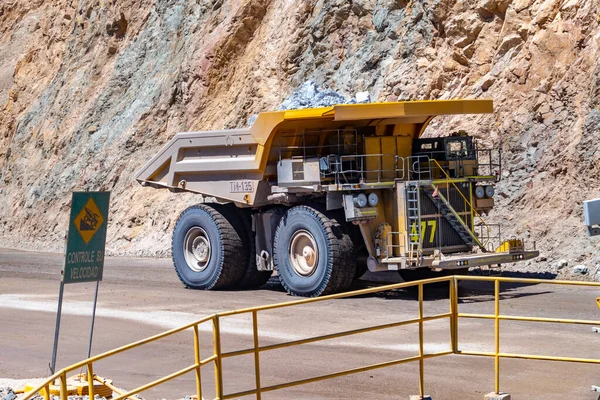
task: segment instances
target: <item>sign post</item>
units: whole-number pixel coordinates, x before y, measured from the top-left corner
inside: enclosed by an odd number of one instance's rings
[[[55,370],[64,287],[65,284],[84,282],[96,282],[96,286],[88,350],[88,357],[90,356],[99,283],[102,279],[103,273],[104,259],[110,192],[73,192],[64,262],[62,271],[54,342],[51,366],[51,374],[54,374]]]

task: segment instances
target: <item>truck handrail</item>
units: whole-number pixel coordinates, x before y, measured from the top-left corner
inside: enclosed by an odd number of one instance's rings
[[[481,215],[477,212],[472,204],[463,194],[446,171],[443,168],[434,158],[429,161],[435,163],[437,167],[445,176],[444,182],[446,183],[448,189],[450,184],[455,188],[458,193],[463,199],[465,203],[469,208],[471,212],[471,221],[474,221],[475,217],[477,217],[480,224],[484,226],[486,230],[486,233],[484,242],[480,242],[476,237],[478,243],[484,250],[489,241],[491,229],[487,224]],[[460,216],[457,213],[456,216],[464,225],[468,227],[468,226]],[[473,237],[475,238],[473,227],[473,226],[469,227]]]

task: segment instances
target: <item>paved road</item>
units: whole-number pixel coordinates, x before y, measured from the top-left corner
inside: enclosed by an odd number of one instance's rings
[[[153,259],[109,258],[106,263],[104,280],[100,288],[93,355],[220,311],[293,300],[274,279],[261,290],[237,292],[209,292],[186,290],[179,283],[169,260]],[[61,255],[0,249],[0,378],[32,378],[46,375],[51,354],[61,262]],[[262,383],[269,385],[418,354],[416,325],[268,352],[261,356]],[[414,291],[394,291],[375,295],[324,302],[296,308],[272,310],[259,315],[261,345],[276,343],[344,330],[414,318],[418,312]],[[589,387],[600,383],[600,366],[523,360],[502,360],[502,389],[513,394],[513,399],[596,399]],[[411,363],[265,394],[263,398],[337,398],[405,398],[418,392],[418,364]],[[98,364],[94,372],[113,379],[121,387],[131,388],[191,364],[193,360],[192,333],[184,332],[177,336]],[[600,358],[600,335],[592,333],[591,327],[503,322],[502,351],[590,358]],[[599,291],[550,285],[516,286],[503,285],[502,311],[515,315],[531,315],[600,320],[600,312],[593,302]],[[493,389],[493,359],[462,356],[447,356],[425,361],[426,392],[436,399],[480,399]],[[57,368],[71,364],[85,357],[93,296],[94,284],[75,284],[66,286]],[[460,320],[460,347],[464,350],[493,351],[493,321]],[[253,388],[254,379],[252,355],[224,361],[225,391],[230,392]],[[461,288],[460,312],[491,313],[494,305],[490,285],[470,283]],[[223,351],[248,348],[252,343],[249,318],[235,316],[223,321]],[[178,398],[195,392],[193,376],[189,374],[171,383],[143,393],[147,399]],[[425,323],[426,352],[448,350],[449,331],[446,320]],[[425,313],[429,315],[446,312],[449,306],[444,290],[427,289]],[[203,356],[210,354],[212,342],[207,328],[201,335]],[[212,366],[203,369],[203,382],[209,394],[212,389]],[[373,282],[359,281],[354,288],[373,286]]]

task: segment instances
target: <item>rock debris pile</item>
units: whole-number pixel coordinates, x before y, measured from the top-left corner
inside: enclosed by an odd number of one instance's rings
[[[333,90],[329,89],[321,89],[314,81],[307,81],[297,89],[276,108],[276,110],[289,110],[309,108],[327,107],[339,104],[345,104],[370,103],[370,96],[368,92],[359,92],[353,97],[348,98]],[[257,116],[256,114],[248,119],[248,125],[251,126],[254,122]]]
[[[5,387],[0,387],[0,400],[16,400],[17,396],[12,388],[4,386]],[[90,400],[89,396],[86,395],[82,396],[76,395],[68,396],[68,400]],[[44,397],[38,394],[31,398],[31,400],[44,400]],[[105,398],[98,395],[94,395],[94,400],[106,400]],[[51,395],[51,400],[60,400],[60,396]]]

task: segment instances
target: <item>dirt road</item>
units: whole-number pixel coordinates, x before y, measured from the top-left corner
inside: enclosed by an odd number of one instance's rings
[[[209,292],[185,290],[179,282],[169,260],[154,259],[108,258],[100,287],[93,355],[220,311],[293,300],[274,279],[261,290],[235,292]],[[0,378],[33,378],[47,375],[52,346],[62,255],[0,249]],[[263,353],[261,364],[263,384],[270,385],[418,354],[417,325]],[[259,319],[261,345],[287,341],[343,330],[415,318],[418,306],[413,291],[396,291],[369,296],[324,302],[291,309],[282,309],[261,313]],[[599,365],[567,364],[542,361],[502,360],[501,390],[514,394],[512,399],[596,399],[589,386],[600,384]],[[402,399],[418,392],[418,364],[411,363],[269,393],[263,398],[355,398]],[[600,359],[600,335],[593,333],[590,326],[502,322],[502,351]],[[95,373],[111,378],[121,387],[132,388],[193,363],[192,333],[184,332],[177,336],[97,364]],[[570,287],[502,285],[502,311],[514,315],[529,315],[600,320],[600,312],[593,303],[599,291]],[[480,399],[493,389],[493,359],[455,355],[425,361],[426,391],[434,399]],[[75,284],[66,286],[57,368],[85,359],[92,305],[94,284]],[[493,321],[460,320],[460,349],[484,351],[493,351]],[[225,393],[253,388],[253,356],[224,361]],[[491,286],[470,283],[461,288],[460,312],[491,313],[494,307]],[[252,341],[249,317],[229,317],[223,324],[224,335],[223,350],[230,351],[249,347]],[[193,374],[187,374],[178,380],[143,393],[147,399],[182,397],[195,392]],[[425,323],[426,353],[449,349],[449,332],[447,320]],[[449,306],[444,290],[427,289],[425,313],[430,315],[447,311]],[[207,393],[212,393],[212,366],[202,370]],[[210,334],[202,330],[203,356],[209,354]],[[375,284],[360,280],[355,289]]]

